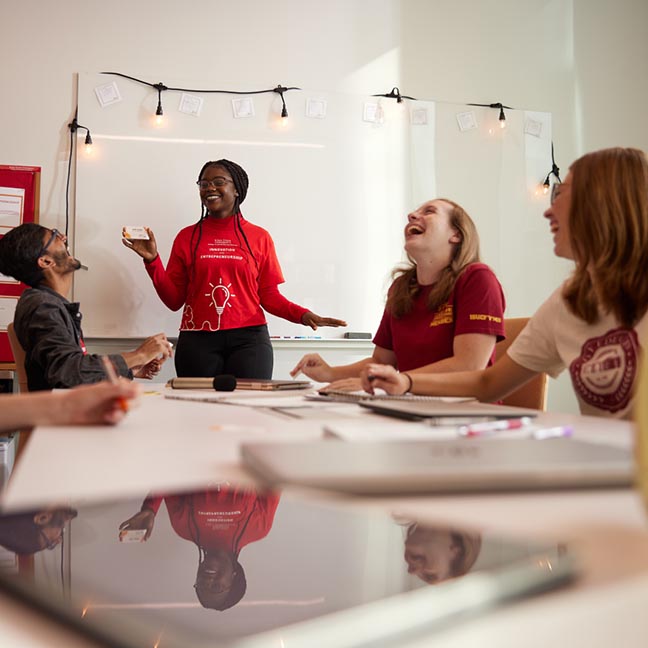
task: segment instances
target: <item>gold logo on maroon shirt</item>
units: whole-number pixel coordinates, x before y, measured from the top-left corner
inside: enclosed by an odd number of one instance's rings
[[[476,314],[470,314],[469,317],[470,320],[488,321],[490,322],[501,323],[503,318],[497,316],[486,314],[480,314],[474,313]]]
[[[429,325],[431,327],[435,327],[441,325],[448,324],[452,324],[453,320],[453,308],[452,304],[446,303],[440,307],[434,315],[432,320]]]

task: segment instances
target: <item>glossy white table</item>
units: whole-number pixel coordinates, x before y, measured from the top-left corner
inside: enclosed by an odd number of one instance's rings
[[[485,531],[498,530],[535,538],[542,537],[569,541],[582,555],[585,575],[573,587],[500,609],[433,636],[435,647],[484,646],[645,646],[648,635],[648,620],[644,612],[648,593],[648,526],[639,497],[630,489],[554,492],[344,500],[352,505],[360,504],[425,518],[475,526]],[[232,481],[250,480],[238,464],[238,445],[243,441],[319,438],[324,420],[351,416],[359,421],[374,416],[352,405],[327,405],[305,420],[251,407],[173,401],[148,393],[120,426],[112,428],[37,429],[4,495],[4,505],[20,507],[47,499],[56,502],[81,492],[89,499],[161,488],[183,488],[225,479]],[[0,629],[1,644],[30,646],[93,645],[4,597]],[[576,437],[630,447],[633,430],[630,424],[556,414],[541,415],[546,425],[573,424]],[[411,642],[412,647],[428,645],[432,637]],[[312,493],[304,496],[330,498],[335,496]],[[286,403],[294,401],[294,394],[285,394]]]

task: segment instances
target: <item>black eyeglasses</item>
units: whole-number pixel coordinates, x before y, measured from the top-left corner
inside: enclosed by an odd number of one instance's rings
[[[200,180],[196,183],[202,191],[212,186],[217,187],[222,187],[229,183],[234,181],[227,179],[223,177],[217,177],[211,180]]]
[[[47,250],[57,237],[62,239],[66,238],[56,229],[51,229],[51,236],[47,243],[42,247],[39,253],[38,258],[44,255]]]
[[[550,196],[550,204],[553,204],[557,198],[560,193],[561,182],[557,182],[552,185]]]
[[[52,541],[41,528],[40,535],[43,541],[44,545],[44,549],[51,550],[55,549],[61,542],[63,538],[64,530],[62,527],[60,530],[60,536]]]

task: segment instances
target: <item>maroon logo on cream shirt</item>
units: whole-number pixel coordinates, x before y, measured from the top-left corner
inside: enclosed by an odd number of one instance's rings
[[[594,407],[614,413],[627,407],[632,395],[632,389],[636,375],[640,347],[636,332],[632,330],[618,328],[609,331],[600,337],[590,339],[585,342],[581,350],[581,354],[570,364],[570,372],[575,391],[584,402]]]

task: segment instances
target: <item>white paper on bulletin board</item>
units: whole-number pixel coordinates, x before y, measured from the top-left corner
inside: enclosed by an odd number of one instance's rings
[[[0,187],[0,233],[17,226],[22,222],[22,217],[24,208],[25,190],[22,188],[8,187]]]

